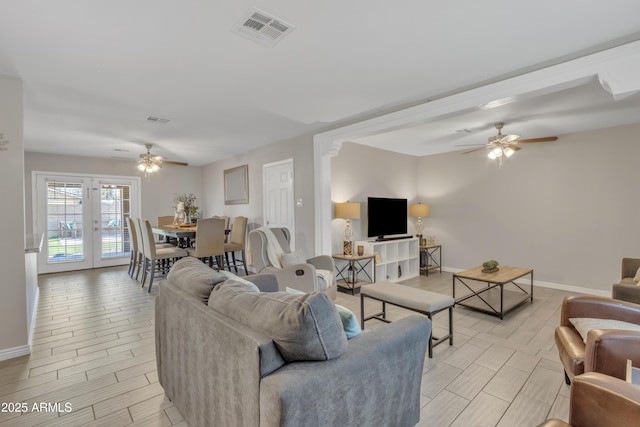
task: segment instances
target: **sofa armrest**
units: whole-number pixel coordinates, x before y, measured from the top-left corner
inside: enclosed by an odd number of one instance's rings
[[[273,274],[258,274],[256,275],[252,275],[246,278],[248,280],[253,283],[259,288],[261,292],[278,292],[278,282],[277,277]]]
[[[623,258],[621,265],[621,278],[629,277],[633,278],[640,267],[640,259],[632,258]]]
[[[599,372],[614,377],[622,379],[626,379],[626,362],[629,358],[635,366],[640,366],[640,331],[616,330],[608,329],[606,330],[592,330],[588,332],[585,350],[585,372]]]
[[[569,425],[559,420],[548,420],[539,427],[573,426],[585,426],[600,427],[634,425],[640,417],[640,387],[619,379],[595,372],[590,372],[575,377],[571,388]]]
[[[276,276],[278,284],[278,289],[281,291],[285,291],[286,287],[290,287],[308,293],[315,291],[316,275],[315,268],[310,264],[300,264],[284,268],[277,268],[270,266],[264,268],[261,272],[262,275],[263,273],[272,274]]]
[[[617,283],[612,285],[612,298],[625,301],[631,302],[636,304],[640,304],[640,286],[620,283]]]
[[[326,255],[321,255],[307,259],[307,262],[313,265],[317,269],[322,269],[331,271],[335,273],[335,263],[334,259],[330,256]]]
[[[611,298],[595,296],[577,296],[565,298],[562,304],[561,311],[560,326],[566,326],[573,327],[569,320],[571,318],[598,318],[619,320],[631,323],[640,324],[640,305]]]
[[[339,358],[328,361],[290,363],[262,379],[260,389],[260,426],[299,426],[303,425],[342,426],[370,425],[389,426],[413,426],[419,421],[420,407],[420,390],[426,349],[431,330],[431,321],[419,316],[411,316],[367,332],[349,341],[349,350]]]

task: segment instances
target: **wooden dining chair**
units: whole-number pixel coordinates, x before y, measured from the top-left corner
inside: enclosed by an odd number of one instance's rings
[[[246,263],[246,254],[245,250],[246,244],[247,224],[248,220],[247,217],[241,216],[236,216],[230,234],[230,241],[224,245],[225,247],[225,255],[226,265],[229,271],[231,271],[232,266],[237,274],[238,271],[237,266],[242,265],[246,275],[248,273]],[[237,251],[241,253],[241,259],[236,258]],[[229,254],[231,257],[231,262],[229,259]]]
[[[213,218],[199,219],[197,223],[197,240],[194,248],[187,248],[188,255],[194,257],[201,259],[204,263],[208,261],[210,267],[214,268],[214,261],[215,259],[216,269],[219,270],[224,267],[223,257],[225,253],[225,223],[223,219]]]
[[[141,236],[142,234],[143,256],[144,260],[143,265],[142,287],[144,287],[147,276],[149,276],[149,287],[148,292],[151,292],[152,284],[156,274],[163,276],[167,274],[172,264],[176,260],[189,255],[184,249],[176,247],[157,248],[155,244],[155,240],[151,225],[147,219],[142,218],[138,220]]]

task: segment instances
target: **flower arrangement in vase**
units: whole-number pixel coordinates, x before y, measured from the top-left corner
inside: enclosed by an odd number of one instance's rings
[[[176,206],[177,216],[178,218],[183,217],[182,223],[191,223],[190,217],[197,215],[198,208],[195,204],[197,197],[192,193],[183,193],[179,194],[175,193],[174,202]],[[178,214],[182,213],[182,215]]]

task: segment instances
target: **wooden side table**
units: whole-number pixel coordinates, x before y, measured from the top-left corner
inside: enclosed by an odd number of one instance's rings
[[[361,272],[368,278],[369,282],[375,282],[375,254],[356,255],[332,254],[334,260],[346,261],[345,265],[339,266],[336,262],[337,278],[338,278],[337,283],[339,287],[350,290],[352,295],[355,295],[355,291],[358,286],[358,276]],[[367,267],[372,263],[373,278],[368,274]]]
[[[442,270],[442,249],[441,245],[426,245],[424,246],[420,246],[420,268],[421,274],[423,271],[428,278],[430,270],[438,269],[441,274]]]

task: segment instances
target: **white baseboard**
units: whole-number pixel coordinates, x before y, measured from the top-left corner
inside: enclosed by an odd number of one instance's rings
[[[568,292],[577,293],[607,297],[611,297],[611,290],[600,290],[589,288],[582,287],[571,285],[561,284],[534,280],[532,285],[541,287],[554,289]],[[456,269],[444,267],[443,266],[442,270],[447,272],[456,273],[465,270],[461,269]],[[516,280],[516,283],[526,285],[530,284],[530,280],[525,279]]]
[[[31,354],[31,345],[25,345],[23,346],[0,350],[0,361],[6,360]]]

